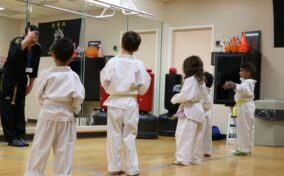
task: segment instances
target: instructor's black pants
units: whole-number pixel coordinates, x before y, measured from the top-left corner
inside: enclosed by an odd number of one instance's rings
[[[0,108],[1,122],[6,142],[11,142],[15,139],[24,139],[26,134],[25,125],[25,114],[24,110],[25,106],[25,94],[27,82],[27,79],[21,80],[17,80],[9,78],[4,75],[1,80],[0,89]]]

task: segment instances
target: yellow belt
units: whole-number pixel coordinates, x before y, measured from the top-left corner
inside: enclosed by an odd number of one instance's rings
[[[232,115],[233,117],[237,117],[237,111],[240,105],[244,103],[245,102],[247,101],[239,100],[238,100],[235,105],[232,109]]]

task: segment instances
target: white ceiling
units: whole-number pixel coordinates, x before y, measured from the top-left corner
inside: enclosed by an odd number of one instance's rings
[[[33,18],[44,17],[52,15],[56,15],[61,13],[65,13],[66,12],[59,11],[36,5],[34,4],[39,4],[43,2],[47,2],[55,6],[60,7],[67,9],[76,11],[81,12],[84,7],[83,8],[82,0],[31,0],[29,1],[33,3],[32,8],[32,12],[30,17]],[[0,7],[4,7],[6,9],[1,11],[0,12],[0,16],[3,16],[15,19],[19,19],[22,20],[26,18],[26,5],[25,0],[0,0]],[[86,10],[90,11],[98,9],[98,7],[88,5]],[[166,2],[173,1],[175,0],[159,0],[157,1]]]

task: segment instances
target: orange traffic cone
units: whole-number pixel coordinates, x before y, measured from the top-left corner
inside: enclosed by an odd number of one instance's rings
[[[237,44],[237,38],[236,37],[232,37],[231,50],[233,52],[237,52],[238,51]]]
[[[231,51],[231,47],[229,41],[224,41],[224,51],[226,52],[230,52]]]
[[[243,31],[242,36],[241,43],[238,49],[239,52],[248,52],[249,48],[249,45],[248,45],[246,37],[244,32]]]

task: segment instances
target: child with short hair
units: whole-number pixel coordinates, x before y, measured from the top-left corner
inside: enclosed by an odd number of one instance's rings
[[[254,116],[255,110],[254,95],[254,91],[256,80],[253,79],[255,72],[256,72],[255,67],[252,63],[246,63],[241,65],[239,74],[240,74],[241,83],[239,84],[235,83],[231,81],[226,81],[224,85],[223,84],[224,89],[232,89],[236,92],[234,98],[236,103],[237,113],[237,149],[233,154],[237,156],[244,156],[250,154],[253,148],[254,142]]]
[[[184,60],[183,67],[183,71],[185,75],[185,79],[180,93],[177,94],[172,97],[171,101],[173,104],[180,103],[179,108],[177,112],[178,122],[175,135],[176,139],[176,160],[174,164],[183,166],[191,164],[201,164],[202,146],[204,130],[204,117],[203,100],[207,98],[206,88],[204,82],[203,61],[197,56],[190,56]]]
[[[82,103],[85,95],[85,91],[80,79],[76,73],[72,71],[68,64],[71,60],[74,52],[73,42],[67,38],[58,39],[52,49],[52,56],[56,65],[44,70],[37,79],[36,82],[38,89],[36,94],[40,105],[42,106],[38,118],[32,147],[29,156],[27,167],[26,176],[43,176],[51,147],[53,149],[54,159],[53,165],[54,175],[59,176],[63,175],[70,176],[71,174],[76,136],[76,129],[74,119],[74,113],[77,114],[80,112]]]
[[[121,54],[109,60],[108,62],[101,72],[101,84],[109,95],[111,96],[103,103],[108,107],[107,112],[108,119],[107,124],[107,150],[108,170],[111,175],[119,175],[125,173],[128,175],[139,175],[138,160],[135,141],[137,134],[139,116],[139,112],[137,100],[137,94],[142,95],[146,93],[150,85],[150,81],[151,79],[146,70],[144,64],[133,56],[133,53],[137,51],[141,42],[141,39],[138,33],[130,31],[123,34],[121,48],[122,49]],[[121,144],[124,144],[124,150],[126,171],[124,172],[122,168],[121,153]]]
[[[211,88],[213,84],[213,79],[214,79],[212,74],[208,72],[206,72],[204,73],[205,83],[208,95],[208,98],[205,99],[203,104],[204,110],[205,127],[203,145],[203,153],[205,157],[210,157],[212,154],[212,147],[213,149],[212,142],[212,120],[211,113],[210,109],[211,109],[213,103],[212,101]]]

